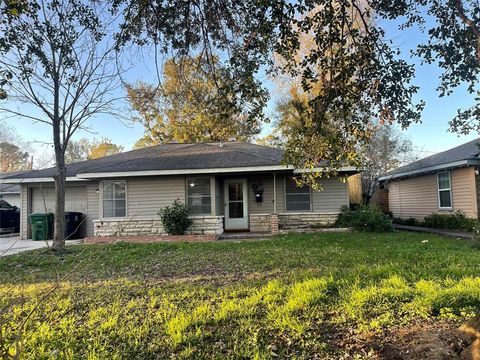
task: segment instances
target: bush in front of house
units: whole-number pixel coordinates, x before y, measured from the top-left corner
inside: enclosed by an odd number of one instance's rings
[[[373,206],[358,206],[355,210],[351,210],[347,207],[343,207],[336,221],[336,226],[341,227],[351,227],[359,231],[380,232],[388,232],[393,231],[393,227],[391,219],[383,213],[381,209]]]
[[[424,224],[421,222],[417,221],[417,219],[415,218],[411,217],[406,219],[400,218],[393,218],[393,223],[400,225],[417,226],[421,226]]]
[[[161,219],[164,230],[170,235],[184,235],[189,227],[192,225],[192,221],[189,217],[189,210],[187,205],[183,204],[177,200],[175,200],[172,205],[162,208],[158,213]]]
[[[446,214],[432,214],[425,217],[422,226],[439,229],[464,230],[469,231],[473,231],[474,228],[478,221],[474,219],[466,217],[460,210],[455,212]]]

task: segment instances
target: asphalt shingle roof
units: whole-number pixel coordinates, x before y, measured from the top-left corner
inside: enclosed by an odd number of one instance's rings
[[[160,170],[209,169],[216,168],[247,167],[281,165],[284,153],[281,149],[241,142],[226,142],[221,145],[217,143],[171,144],[166,144],[130,151],[101,158],[67,165],[67,176],[72,177],[84,173],[124,172]],[[47,169],[30,171],[7,177],[12,179],[23,178],[40,178],[53,177],[56,168]]]
[[[451,149],[429,156],[406,165],[384,175],[385,176],[399,174],[399,175],[408,172],[417,171],[434,166],[447,165],[456,162],[466,160],[479,160],[480,150],[480,138],[476,139]]]
[[[21,192],[20,185],[10,184],[4,184],[0,183],[0,194],[5,193],[19,193]],[[16,172],[12,172],[0,173],[0,179],[5,178],[24,173],[24,171],[18,171]]]

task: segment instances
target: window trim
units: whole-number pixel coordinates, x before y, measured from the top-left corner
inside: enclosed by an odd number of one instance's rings
[[[189,179],[193,178],[200,179],[207,179],[211,182],[209,187],[210,191],[210,211],[209,213],[205,213],[197,214],[190,213],[189,216],[193,217],[212,216],[214,210],[214,206],[212,206],[212,176],[185,176],[185,205],[189,206],[189,197],[188,193],[189,185]]]
[[[124,219],[128,217],[128,187],[127,180],[123,179],[118,179],[120,180],[104,180],[100,181],[99,192],[99,196],[101,219],[106,219],[110,220],[119,219]],[[104,190],[104,185],[110,183],[117,183],[119,182],[124,183],[125,187],[125,216],[121,217],[105,217],[104,214],[104,200],[103,196]]]
[[[437,173],[437,194],[438,206],[440,210],[452,210],[453,208],[453,202],[452,185],[452,181],[451,172],[449,171],[442,171]],[[444,191],[449,191],[450,197],[450,206],[448,207],[442,207],[441,205],[440,192],[446,192]],[[439,178],[440,174],[448,174],[449,182],[449,188],[441,189],[440,188]]]
[[[284,200],[284,204],[285,212],[288,213],[303,213],[312,212],[313,210],[313,204],[312,187],[308,185],[309,189],[309,210],[288,210],[287,207],[287,197],[286,184],[288,180],[289,179],[293,179],[293,176],[285,176],[284,179],[283,184],[284,196],[283,194]]]

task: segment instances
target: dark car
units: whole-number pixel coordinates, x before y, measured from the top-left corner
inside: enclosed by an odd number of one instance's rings
[[[20,210],[18,207],[10,205],[9,203],[4,200],[0,200],[0,233],[19,232],[20,224]]]

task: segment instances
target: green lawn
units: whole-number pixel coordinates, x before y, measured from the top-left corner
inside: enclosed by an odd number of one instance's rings
[[[473,241],[457,240],[431,235],[398,232],[389,234],[339,233],[282,236],[266,241],[159,244],[130,244],[71,246],[66,254],[58,257],[42,250],[0,258],[0,306],[2,326],[0,345],[12,353],[21,348],[21,358],[97,359],[230,358],[334,358],[363,355],[345,346],[345,340],[353,336],[379,333],[415,322],[433,320],[455,324],[480,311],[480,245]]]

